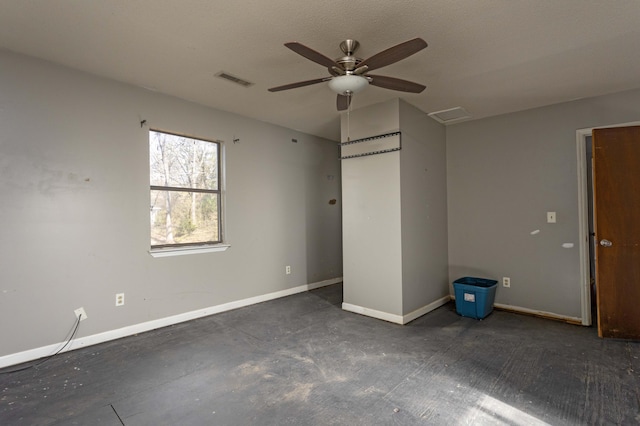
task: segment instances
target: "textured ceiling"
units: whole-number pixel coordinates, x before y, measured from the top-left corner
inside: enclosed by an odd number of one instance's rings
[[[422,37],[430,47],[400,62],[375,72],[425,84],[428,88],[420,94],[408,94],[370,87],[355,96],[352,107],[356,108],[399,97],[428,113],[461,105],[476,119],[570,100],[640,87],[640,0],[348,0],[242,0],[232,1],[192,0],[3,0],[0,9],[0,47],[221,109],[339,141],[339,114],[335,108],[335,96],[325,83],[272,94],[267,88],[327,76],[327,70],[282,46],[287,41],[298,41],[332,58],[342,56],[338,44],[349,37],[361,43],[357,56],[364,58],[413,37]],[[248,89],[214,77],[220,70],[255,83]]]

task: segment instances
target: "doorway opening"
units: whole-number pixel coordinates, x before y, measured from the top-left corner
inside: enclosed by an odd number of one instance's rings
[[[588,218],[587,222],[588,230],[588,245],[589,267],[589,278],[591,317],[592,323],[597,321],[596,285],[595,284],[596,277],[595,264],[595,232],[594,211],[593,174],[592,135],[589,135],[584,138],[585,145],[586,179],[587,201],[587,208]]]
[[[634,122],[608,125],[576,130],[578,186],[578,214],[579,236],[580,276],[582,325],[591,326],[597,318],[597,310],[595,268],[595,252],[594,211],[595,207],[593,195],[592,140],[592,130],[600,128],[606,128],[636,126],[640,125],[639,121]]]

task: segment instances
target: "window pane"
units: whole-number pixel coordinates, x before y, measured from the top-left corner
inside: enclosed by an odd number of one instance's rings
[[[150,216],[151,228],[151,246],[171,244],[201,243],[220,242],[219,223],[219,195],[214,193],[202,193],[175,191],[161,191],[151,190]]]
[[[218,178],[218,143],[153,131],[149,131],[150,143],[150,185],[155,186],[162,186],[184,188],[192,188],[217,190],[219,185]]]

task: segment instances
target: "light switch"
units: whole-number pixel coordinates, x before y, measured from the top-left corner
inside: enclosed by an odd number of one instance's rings
[[[547,212],[547,223],[556,223],[556,212]]]

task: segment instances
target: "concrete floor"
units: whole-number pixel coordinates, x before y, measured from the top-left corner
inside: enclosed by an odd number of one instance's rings
[[[491,425],[640,424],[640,343],[598,339],[595,329],[497,311],[481,321],[457,316],[454,304],[448,304],[403,327],[340,310],[342,285],[335,285],[59,355],[36,368],[0,376],[0,425],[387,425]]]

